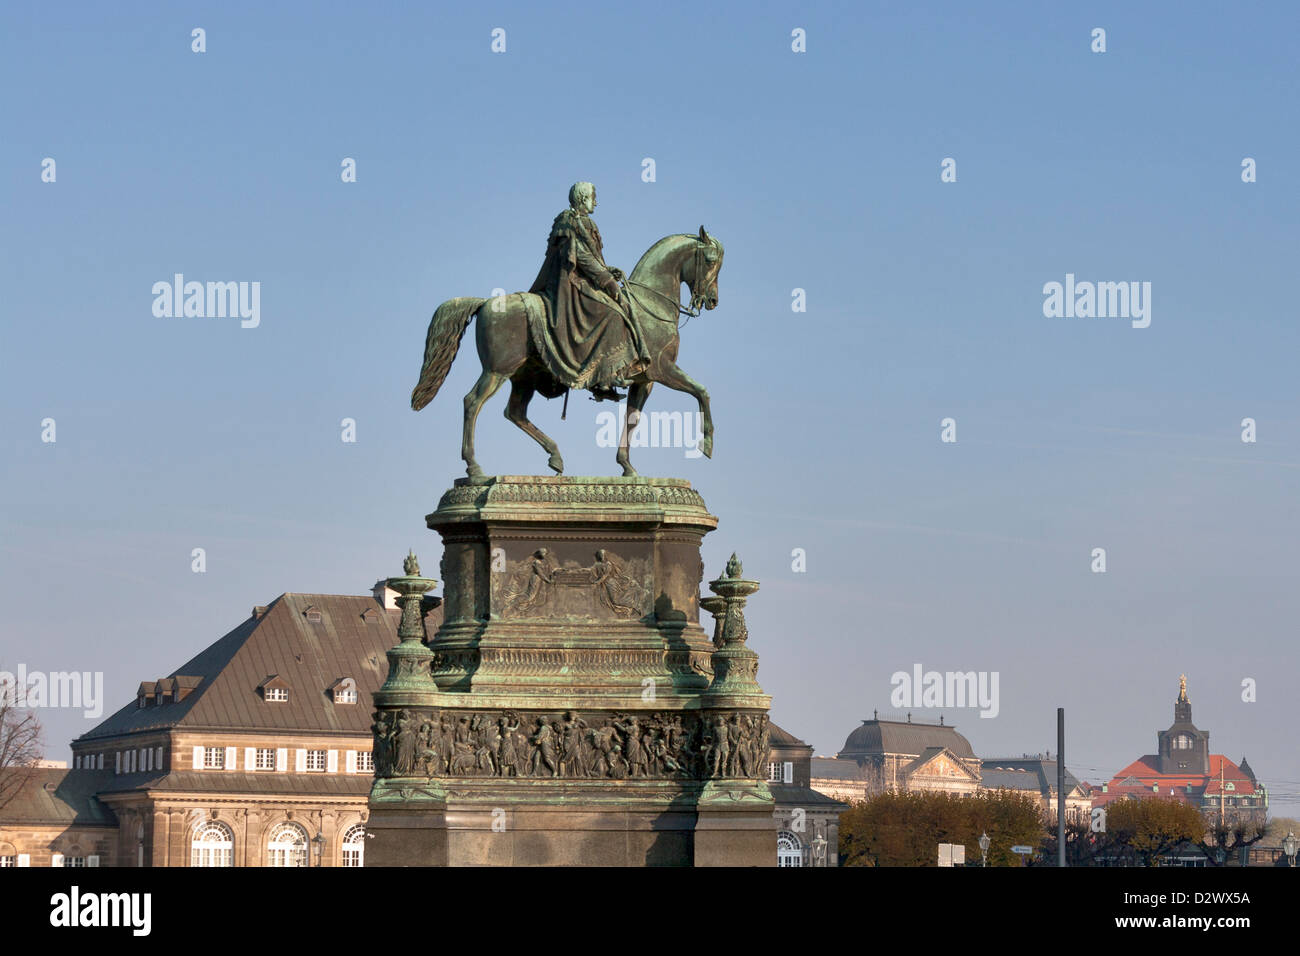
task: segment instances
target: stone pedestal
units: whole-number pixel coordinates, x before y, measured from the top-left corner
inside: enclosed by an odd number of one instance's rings
[[[757,657],[745,644],[743,605],[758,584],[742,579],[738,560],[710,585],[717,597],[706,602],[717,623],[712,640],[699,625],[702,539],[718,523],[686,481],[673,479],[504,476],[479,484],[458,481],[426,521],[443,538],[444,623],[416,652],[407,634],[390,655],[390,680],[376,696],[376,780],[371,794],[366,865],[775,865],[773,801],[765,783],[769,699],[756,682]],[[400,594],[415,593],[423,580],[408,565],[407,577],[390,580]]]

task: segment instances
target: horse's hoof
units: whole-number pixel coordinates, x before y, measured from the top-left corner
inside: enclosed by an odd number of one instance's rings
[[[700,451],[705,457],[712,458],[713,442],[712,435],[701,438],[698,446]]]
[[[563,462],[561,457],[557,454],[549,457],[548,462],[549,467],[558,474],[563,474]]]
[[[630,465],[625,465],[623,471],[623,477],[631,477],[638,476],[639,473]]]

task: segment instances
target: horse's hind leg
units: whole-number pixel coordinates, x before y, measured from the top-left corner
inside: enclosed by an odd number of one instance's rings
[[[558,474],[563,474],[563,462],[555,442],[527,418],[527,408],[535,392],[534,388],[523,384],[518,380],[511,380],[511,393],[505,411],[505,417],[519,427],[541,445],[549,455],[548,466]]]
[[[653,386],[652,382],[632,384],[628,391],[626,420],[616,456],[617,463],[622,466],[624,477],[636,476],[638,473],[630,463],[629,448],[631,436],[639,422],[641,413]]]
[[[468,475],[472,478],[482,478],[484,473],[474,458],[474,435],[477,416],[482,406],[507,380],[507,376],[484,369],[474,387],[464,398],[464,421],[462,451],[462,457],[466,462]]]

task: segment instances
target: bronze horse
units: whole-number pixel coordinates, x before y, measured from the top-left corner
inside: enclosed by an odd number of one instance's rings
[[[430,323],[420,378],[410,402],[416,412],[432,401],[446,377],[470,321],[477,317],[476,344],[482,367],[480,378],[465,398],[462,454],[471,480],[485,477],[474,456],[475,423],[482,405],[509,379],[512,388],[504,415],[547,450],[549,467],[562,474],[563,462],[555,442],[528,419],[526,411],[534,393],[560,395],[564,390],[542,363],[531,338],[524,298],[532,293],[521,293],[494,299],[460,297],[445,301],[437,308]],[[628,458],[629,438],[655,382],[696,397],[703,420],[699,450],[711,458],[713,429],[707,391],[675,364],[679,342],[679,315],[698,315],[701,308],[712,310],[718,303],[717,281],[724,254],[722,244],[700,227],[699,235],[679,234],[660,239],[643,255],[626,280],[622,291],[652,359],[649,368],[630,379],[627,418],[616,458],[626,476],[637,475]],[[685,281],[692,295],[689,311],[680,306],[680,286]]]

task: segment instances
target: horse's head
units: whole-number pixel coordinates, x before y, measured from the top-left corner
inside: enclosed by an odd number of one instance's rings
[[[716,308],[719,299],[718,286],[718,277],[722,264],[724,253],[723,245],[716,238],[709,236],[702,225],[697,238],[692,274],[688,278],[688,286],[691,292],[690,310],[696,314],[703,308],[709,310]]]

